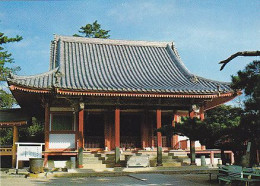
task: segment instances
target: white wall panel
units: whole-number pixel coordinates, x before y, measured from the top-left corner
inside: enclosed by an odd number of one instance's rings
[[[75,148],[75,134],[50,134],[49,137],[49,148],[52,149],[62,149],[71,148]]]

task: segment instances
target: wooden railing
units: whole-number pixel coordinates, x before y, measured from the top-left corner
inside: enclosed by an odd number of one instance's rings
[[[0,156],[11,156],[12,154],[12,147],[0,147]]]

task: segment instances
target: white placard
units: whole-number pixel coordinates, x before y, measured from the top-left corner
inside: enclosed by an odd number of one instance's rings
[[[18,143],[20,142],[16,143],[17,147],[17,154],[16,169],[18,169],[18,161],[29,161],[30,158],[42,158],[42,145],[43,147],[44,143]]]
[[[29,161],[29,158],[42,158],[42,147],[40,146],[18,146],[17,153],[17,159],[20,160],[25,161]]]

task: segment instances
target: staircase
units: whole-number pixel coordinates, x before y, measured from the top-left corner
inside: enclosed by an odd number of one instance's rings
[[[168,156],[172,156],[171,157],[179,162],[181,162],[181,165],[186,166],[184,165],[189,165],[190,163],[190,159],[187,154],[188,153],[182,150],[173,150],[169,152],[168,155]]]
[[[83,165],[84,169],[97,169],[114,168],[115,166],[115,155],[114,153],[110,154],[98,153],[84,153],[83,156]],[[163,153],[162,155],[162,159],[163,167],[177,167],[181,166],[188,165],[190,164],[190,160],[185,151],[181,150],[174,150],[167,153]],[[153,153],[149,153],[150,165],[152,167],[156,167],[157,161],[157,153],[155,152]],[[125,155],[121,155],[120,160],[121,167],[125,167],[126,165]]]
[[[101,154],[93,153],[84,153],[83,156],[83,168],[86,169],[105,169],[106,167],[105,163],[104,165],[102,159]]]

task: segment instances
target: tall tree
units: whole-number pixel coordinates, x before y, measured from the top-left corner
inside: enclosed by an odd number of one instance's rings
[[[0,84],[2,87],[2,82],[4,82],[10,72],[15,73],[20,70],[20,67],[11,67],[7,65],[14,63],[14,59],[12,58],[12,54],[8,52],[5,48],[5,45],[8,43],[17,42],[22,40],[22,37],[17,35],[16,37],[9,37],[4,35],[4,33],[0,32]],[[16,101],[15,100],[11,94],[4,90],[0,87],[0,109],[3,108],[11,108]],[[0,145],[2,145],[11,144],[12,140],[12,129],[10,128],[0,128]]]
[[[241,117],[241,122],[236,132],[237,140],[243,143],[250,141],[252,144],[251,159],[250,161],[251,165],[255,163],[259,163],[259,153],[257,156],[257,150],[259,150],[260,144],[260,61],[254,61],[247,65],[244,70],[238,72],[236,76],[232,76],[232,89],[239,89],[244,91],[246,98],[244,102],[244,112]]]
[[[17,42],[22,40],[22,37],[17,35],[16,37],[11,38],[7,36],[4,35],[4,33],[0,32],[0,81],[4,81],[9,73],[11,72],[15,72],[21,69],[19,68],[21,67],[8,67],[8,64],[14,63],[14,59],[11,56],[13,55],[7,51],[4,47],[5,44],[13,42]]]
[[[111,30],[107,30],[101,29],[101,25],[97,22],[97,20],[95,21],[91,24],[86,24],[85,26],[81,27],[79,31],[78,32],[82,35],[74,34],[73,36],[79,37],[96,38],[105,38],[105,39],[110,37],[110,35],[108,34],[110,31]]]
[[[7,51],[4,46],[8,43],[17,42],[22,40],[22,37],[17,35],[16,37],[9,37],[4,35],[4,33],[0,32],[0,83],[6,80],[7,77],[10,72],[15,73],[20,70],[20,67],[10,67],[9,65],[13,63],[14,63],[14,59],[12,58],[12,54]],[[11,94],[0,88],[0,109],[3,108],[11,108],[15,102],[15,100],[12,96]]]

